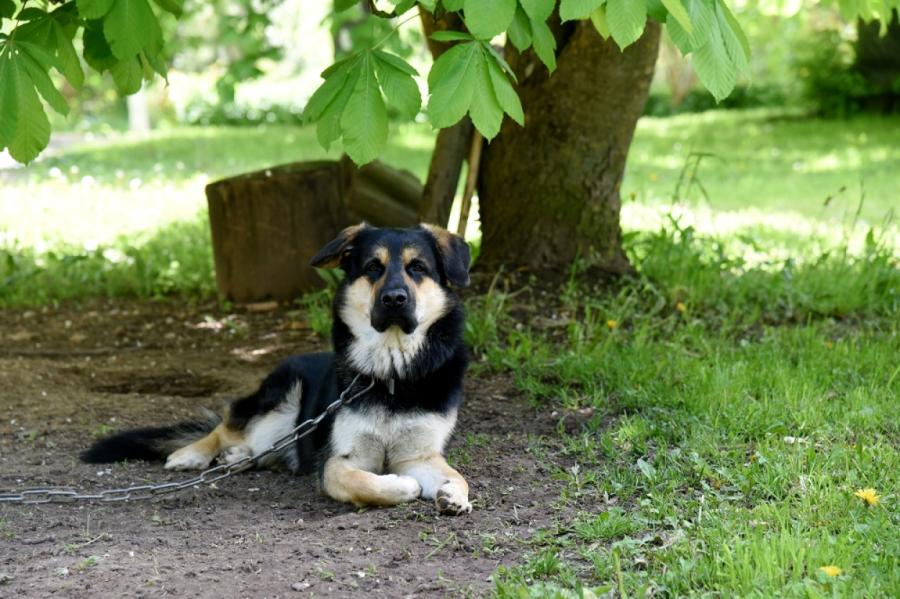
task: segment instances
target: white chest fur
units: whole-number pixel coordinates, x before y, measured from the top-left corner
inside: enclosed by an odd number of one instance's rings
[[[372,407],[361,410],[342,410],[336,417],[331,435],[332,448],[335,455],[352,456],[357,464],[369,471],[380,472],[385,465],[442,453],[456,423],[457,413],[453,411],[445,415],[430,413],[393,414],[381,407]]]

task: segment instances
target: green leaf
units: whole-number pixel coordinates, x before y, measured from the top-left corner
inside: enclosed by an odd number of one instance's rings
[[[419,4],[426,9],[429,13],[434,13],[437,6],[437,0],[419,0]]]
[[[414,118],[421,108],[421,97],[418,86],[408,71],[416,72],[413,68],[396,56],[388,55],[404,64],[410,70],[398,68],[391,60],[383,59],[384,52],[376,51],[374,55],[376,72],[381,89],[390,104],[397,108],[401,115],[407,118]]]
[[[381,50],[375,50],[374,54],[377,59],[388,63],[397,69],[412,77],[418,76],[418,72],[407,62],[398,56]]]
[[[360,0],[334,0],[334,12],[339,13],[350,9],[360,4]]]
[[[15,12],[16,8],[15,3],[11,0],[0,0],[0,18],[11,18]]]
[[[531,24],[533,39],[533,44],[535,52],[551,73],[556,69],[556,58],[555,54],[556,46],[556,41],[552,32],[546,22],[532,20]]]
[[[53,33],[52,19],[48,13],[44,13],[42,17],[34,19],[29,22],[21,24],[17,27],[16,34],[16,39],[22,41],[22,40],[31,42],[52,52],[55,48],[55,37]]]
[[[99,72],[107,70],[118,62],[111,50],[102,30],[102,21],[98,20],[86,22],[83,34],[83,40],[84,46],[83,53],[85,60],[90,67]]]
[[[141,60],[147,63],[151,69],[163,77],[168,84],[167,73],[167,65],[160,52],[154,54],[152,51],[146,50],[140,54]],[[145,74],[145,78],[149,80],[152,76]]]
[[[459,31],[447,30],[435,31],[431,36],[433,40],[441,42],[464,41],[470,41],[474,39],[471,34]]]
[[[712,26],[707,44],[693,53],[693,66],[700,80],[719,102],[730,94],[736,83],[736,68],[728,54],[722,34],[717,26]]]
[[[360,69],[354,68],[356,60],[350,66],[342,86],[332,100],[320,115],[317,126],[317,137],[321,145],[327,150],[333,142],[340,138],[342,132],[341,127],[341,119],[345,108],[355,88],[360,75]]]
[[[464,20],[468,29],[476,38],[489,39],[501,33],[506,31],[513,19],[517,4],[517,0],[464,0]]]
[[[157,5],[164,10],[178,17],[181,17],[183,13],[183,4],[184,0],[154,0]]]
[[[322,74],[324,81],[308,100],[303,113],[303,119],[308,122],[319,121],[325,111],[338,95],[344,87],[353,64],[348,61],[342,61],[337,68],[331,68]]]
[[[398,16],[403,14],[415,6],[417,0],[401,0],[395,3],[395,14]]]
[[[691,22],[690,16],[681,1],[682,0],[661,0],[668,12],[681,26],[688,34],[693,33],[693,26]]]
[[[530,21],[528,16],[524,11],[521,6],[518,6],[513,20],[507,32],[510,40],[520,53],[522,52],[532,44],[532,35]]]
[[[604,6],[600,6],[590,16],[591,21],[595,28],[603,39],[608,40],[611,36]]]
[[[563,22],[574,20],[586,19],[598,8],[604,4],[605,0],[561,0],[559,9],[560,17]]]
[[[35,7],[25,7],[16,15],[16,19],[20,21],[32,21],[37,19],[41,19],[46,17],[48,13],[45,11]]]
[[[16,44],[20,51],[19,55],[28,75],[36,89],[47,103],[58,113],[64,115],[68,114],[69,108],[65,100],[56,88],[48,73],[49,66],[58,64],[55,58],[48,54],[41,47],[25,42],[20,42]]]
[[[77,0],[76,2],[79,14],[85,19],[98,19],[104,17],[110,10],[115,0]]]
[[[520,0],[520,3],[525,12],[532,21],[536,21],[545,22],[551,15],[555,6],[556,0]]]
[[[104,20],[104,33],[114,56],[121,60],[135,57],[140,51],[151,44],[159,30],[159,26],[155,16],[146,0],[117,0]]]
[[[343,140],[344,150],[357,165],[366,164],[377,158],[386,143],[388,132],[388,120],[386,108],[378,84],[373,57],[368,53],[364,53],[357,66],[360,71],[356,84],[343,112],[340,123]]]
[[[74,88],[81,89],[84,82],[84,73],[72,41],[73,35],[69,34],[64,26],[57,21],[54,21],[53,27],[56,38],[56,48],[60,71]]]
[[[513,81],[517,81],[516,74],[508,63],[498,50],[488,43],[484,43],[483,46],[486,51],[490,54],[490,56]]]
[[[320,75],[323,78],[327,78],[331,73],[347,66],[348,63],[353,63],[359,59],[360,55],[358,53],[347,57],[332,64],[323,71]]]
[[[476,64],[481,58],[480,43],[472,42],[458,44],[442,54],[434,63],[428,77],[430,95],[427,110],[428,118],[434,126],[440,128],[451,126],[463,118],[470,107],[476,81]]]
[[[646,0],[648,18],[657,22],[664,23],[668,15],[668,11],[660,0]]]
[[[139,91],[142,85],[143,77],[143,71],[142,64],[138,56],[123,60],[110,67],[109,71],[112,77],[118,92],[122,95],[130,95]]]
[[[499,66],[495,61],[488,60],[489,75],[494,93],[499,104],[505,113],[509,115],[512,119],[520,125],[524,125],[525,118],[520,99],[509,80]]]
[[[722,33],[726,48],[734,63],[740,72],[747,70],[751,56],[751,50],[749,42],[744,32],[739,23],[727,6],[723,0],[719,0],[716,6],[716,15],[718,20],[719,28]]]
[[[608,0],[606,6],[606,14],[611,35],[622,50],[639,39],[643,32],[647,18],[647,8],[644,0]]]
[[[688,32],[671,13],[667,19],[666,26],[669,34],[673,41],[679,48],[683,54],[689,54],[692,50],[700,48],[706,44],[709,38],[711,30],[716,19],[713,7],[712,0],[682,0],[689,15],[693,31]]]
[[[442,0],[443,7],[448,11],[458,11],[463,9],[464,3],[465,0]]]
[[[474,64],[476,82],[469,113],[475,128],[488,140],[493,139],[499,132],[502,122],[504,112],[494,92],[493,86],[488,69],[488,59],[482,51]]]
[[[18,40],[15,45],[21,51],[31,56],[32,59],[36,60],[46,73],[52,67],[58,69],[59,63],[53,55],[48,53],[45,48],[30,41]]]
[[[6,147],[13,158],[22,163],[27,163],[34,159],[49,143],[50,125],[25,63],[27,56],[13,48],[12,44],[7,43],[0,50],[0,113],[3,117],[0,121],[0,147]]]

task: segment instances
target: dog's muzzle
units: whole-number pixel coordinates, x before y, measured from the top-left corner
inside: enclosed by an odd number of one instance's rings
[[[406,335],[413,332],[418,324],[415,314],[415,302],[406,288],[398,287],[382,290],[371,312],[371,325],[377,332],[383,332],[392,326],[399,326]]]

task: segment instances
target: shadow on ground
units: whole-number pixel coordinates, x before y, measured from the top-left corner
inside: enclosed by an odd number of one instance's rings
[[[476,511],[462,518],[439,517],[429,503],[422,501],[394,509],[358,510],[332,502],[317,493],[314,479],[277,472],[251,472],[206,488],[139,503],[22,506],[0,505],[0,595],[89,597],[161,595],[283,597],[302,592],[317,596],[429,596],[487,592],[494,569],[520,560],[532,531],[552,524],[558,516],[559,484],[551,479],[552,464],[537,462],[529,448],[529,433],[550,434],[554,421],[527,408],[504,377],[469,378],[467,399],[449,455],[470,482]],[[216,408],[229,398],[249,391],[280,357],[324,347],[297,312],[222,314],[215,305],[117,302],[23,312],[0,311],[0,492],[36,485],[70,485],[87,490],[184,478],[164,471],[159,463],[135,463],[107,466],[81,464],[76,456],[95,436],[130,426],[158,424],[195,416],[200,407]]]

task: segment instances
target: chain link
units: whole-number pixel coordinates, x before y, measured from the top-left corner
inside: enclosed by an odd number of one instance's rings
[[[258,465],[261,459],[280,452],[316,430],[321,422],[335,413],[342,407],[351,403],[374,387],[375,379],[371,379],[368,386],[354,395],[347,397],[363,374],[358,374],[336,400],[329,405],[322,413],[297,425],[292,431],[277,440],[267,449],[258,454],[246,457],[231,463],[225,463],[206,470],[193,477],[179,481],[156,484],[146,484],[114,489],[107,489],[90,494],[68,489],[56,488],[34,488],[6,494],[0,494],[0,503],[34,504],[87,502],[91,501],[104,502],[138,501],[151,499],[160,495],[172,493],[203,485],[211,485],[219,481]]]

